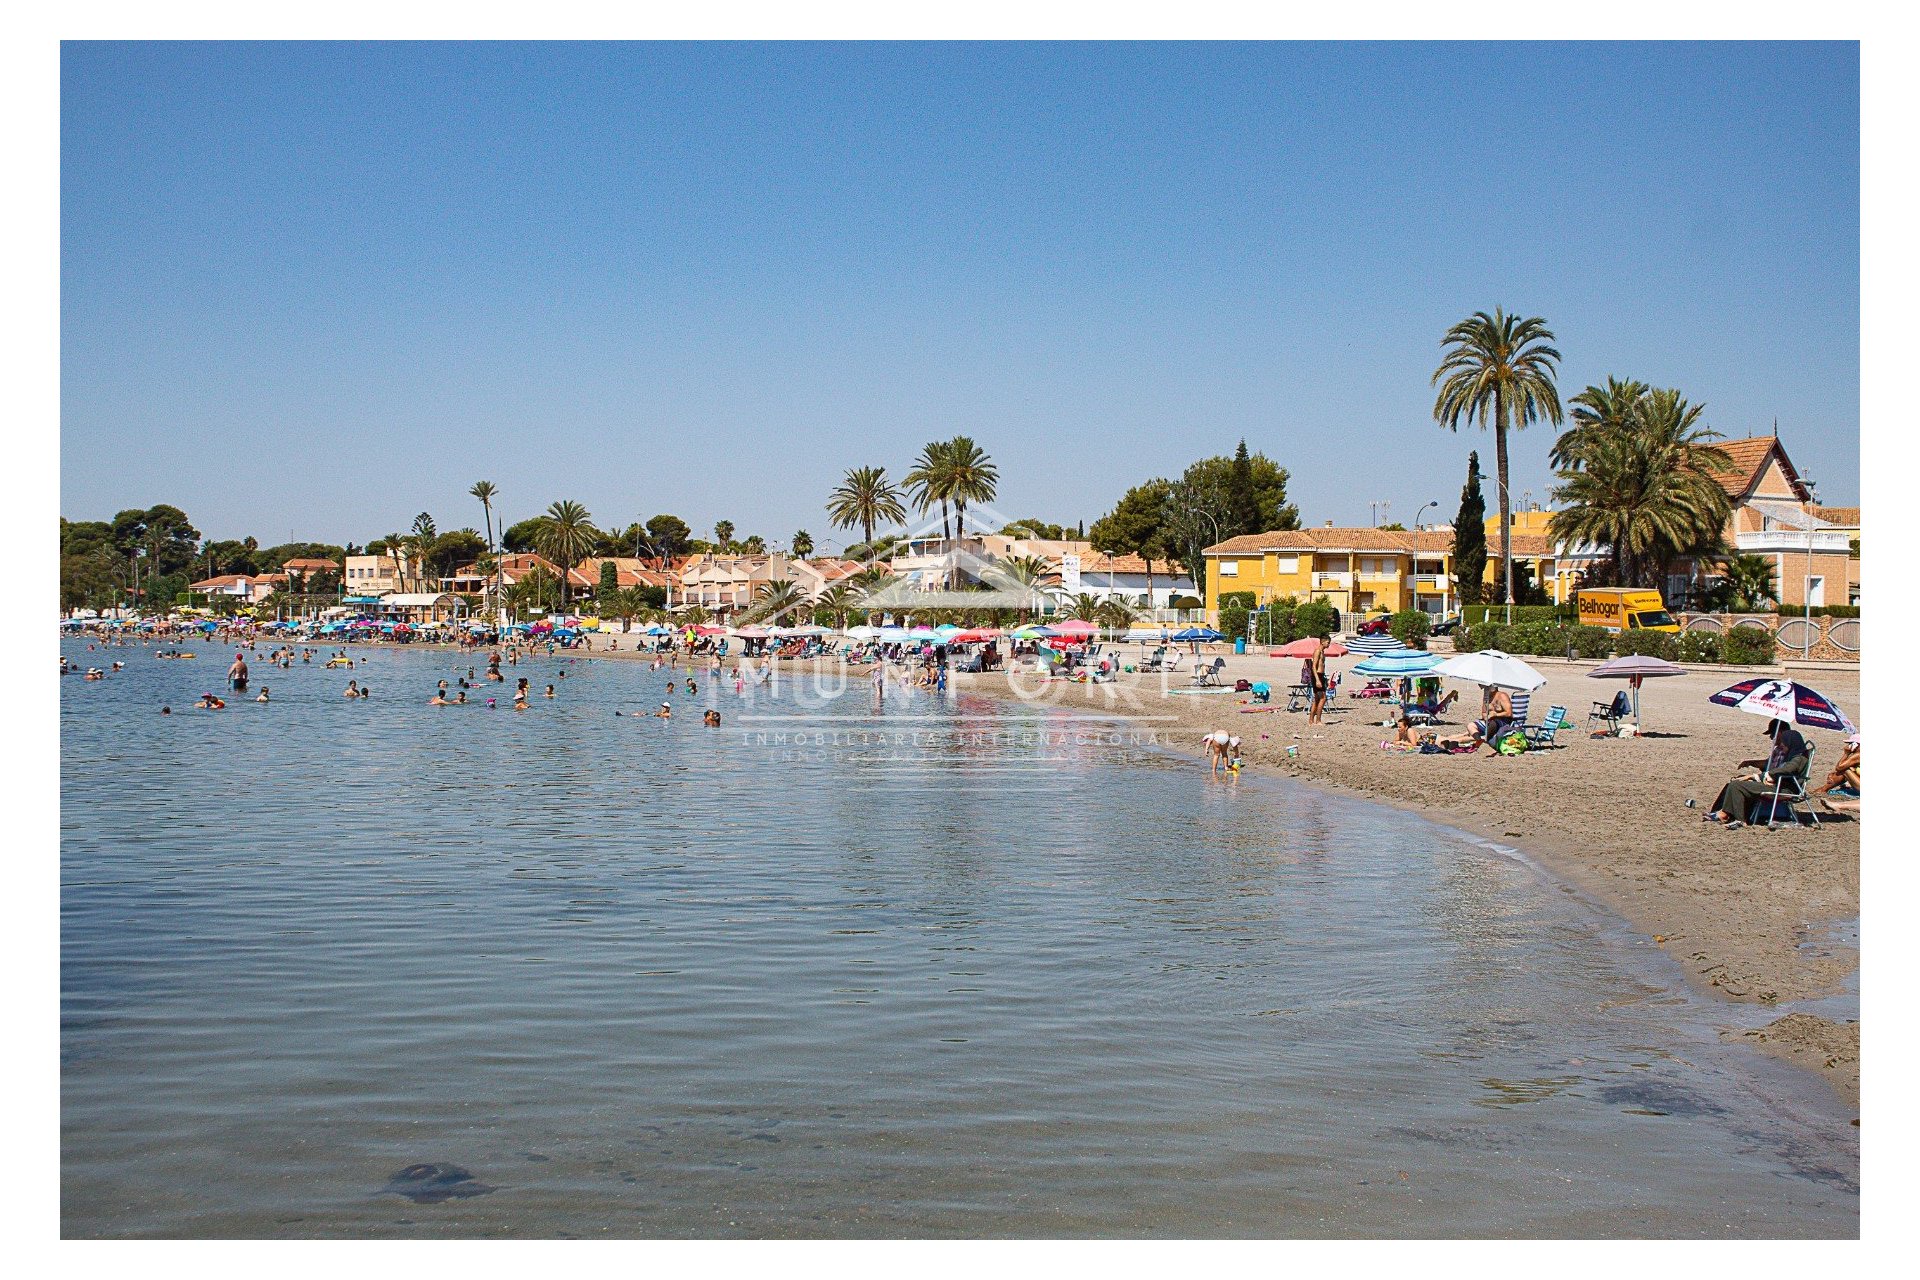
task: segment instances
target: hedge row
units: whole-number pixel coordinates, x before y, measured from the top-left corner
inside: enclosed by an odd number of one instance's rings
[[[1303,637],[1332,635],[1338,624],[1338,611],[1325,600],[1299,601],[1289,598],[1271,602],[1265,610],[1256,612],[1244,601],[1251,601],[1251,593],[1236,592],[1223,595],[1219,629],[1230,639],[1247,636],[1252,624],[1252,642],[1256,645],[1281,645]],[[1232,604],[1225,603],[1229,596],[1233,598]]]
[[[1576,613],[1571,605],[1516,605],[1512,609],[1512,621],[1514,625],[1526,623],[1563,621],[1572,622]],[[1502,604],[1473,604],[1462,607],[1462,626],[1469,626],[1490,621],[1505,625],[1507,605]]]
[[[1815,606],[1808,610],[1805,606],[1779,605],[1775,611],[1780,617],[1806,617],[1804,616],[1859,619],[1860,615],[1860,607],[1855,605],[1839,605]]]
[[[1774,633],[1760,627],[1737,627],[1726,633],[1642,631],[1634,630],[1612,633],[1602,628],[1554,622],[1527,622],[1508,627],[1484,621],[1455,634],[1455,649],[1463,653],[1492,648],[1517,655],[1592,658],[1636,654],[1695,664],[1768,665],[1776,658]]]

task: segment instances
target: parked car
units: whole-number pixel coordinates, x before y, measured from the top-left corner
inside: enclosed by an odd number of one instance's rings
[[[1367,636],[1387,634],[1390,621],[1390,615],[1383,614],[1364,621],[1358,627],[1357,634]]]
[[[1430,626],[1430,635],[1445,635],[1453,633],[1459,626],[1461,622],[1461,615],[1457,613],[1451,613],[1435,619]]]

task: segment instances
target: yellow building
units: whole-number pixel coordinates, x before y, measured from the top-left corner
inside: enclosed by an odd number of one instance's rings
[[[1413,531],[1326,527],[1238,536],[1206,549],[1206,609],[1211,624],[1218,625],[1221,594],[1250,591],[1259,606],[1283,598],[1325,599],[1345,614],[1418,608],[1434,614],[1452,613],[1458,606],[1453,580],[1452,531],[1448,529]],[[1544,531],[1545,512],[1517,513],[1513,547],[1515,562],[1532,567],[1536,581],[1550,588],[1556,577],[1556,555]],[[1499,556],[1498,517],[1492,519],[1488,533],[1488,560],[1483,581],[1492,584]],[[1520,516],[1539,517],[1541,532],[1521,532]]]

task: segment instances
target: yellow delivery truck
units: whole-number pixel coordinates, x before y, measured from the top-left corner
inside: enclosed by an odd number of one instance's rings
[[[1678,632],[1680,627],[1667,611],[1659,592],[1648,589],[1600,588],[1577,591],[1578,620],[1581,625],[1602,627],[1613,632],[1636,629]]]

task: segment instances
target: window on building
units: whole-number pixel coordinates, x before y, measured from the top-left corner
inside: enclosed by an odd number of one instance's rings
[[[1293,575],[1299,571],[1299,556],[1277,556],[1276,565],[1278,573],[1285,575]]]
[[[1221,577],[1237,577],[1239,566],[1237,561],[1224,559],[1219,562],[1220,568]]]

